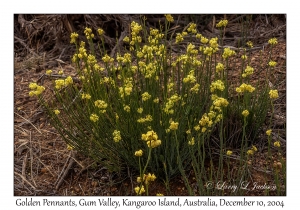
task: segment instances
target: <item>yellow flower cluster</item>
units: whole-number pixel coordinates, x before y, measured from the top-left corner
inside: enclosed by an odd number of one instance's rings
[[[59,90],[60,89],[69,85],[73,84],[73,80],[71,76],[68,76],[65,80],[61,79],[55,80],[55,88]]]
[[[100,111],[103,113],[107,112],[106,111],[105,109],[106,109],[108,105],[105,101],[101,100],[96,100],[94,103],[96,107],[97,107],[102,110]]]
[[[90,99],[91,97],[91,95],[90,94],[82,93],[81,96],[82,99]]]
[[[139,157],[143,155],[143,151],[141,149],[135,152],[135,156]]]
[[[252,48],[253,47],[253,43],[250,41],[249,41],[246,43],[248,47]]]
[[[212,93],[216,91],[214,90],[218,90],[223,91],[225,89],[225,85],[224,84],[221,80],[216,80],[218,81],[212,82],[212,84],[210,86],[210,90]]]
[[[236,53],[235,51],[230,49],[231,48],[225,48],[222,56],[225,60],[226,59],[237,54]]]
[[[278,92],[277,90],[270,90],[269,93],[270,99],[275,99],[279,97]]]
[[[266,133],[269,137],[271,135],[272,131],[271,129],[270,129],[266,131]]]
[[[274,144],[275,147],[280,147],[281,145],[279,141],[275,141]]]
[[[104,34],[104,30],[102,28],[98,28],[100,29],[97,29],[98,34],[101,36]]]
[[[73,33],[71,33],[70,38],[71,38],[70,43],[76,43],[76,39],[78,38],[78,34],[75,32]]]
[[[51,75],[52,74],[52,70],[47,70],[46,73],[46,75]]]
[[[227,99],[220,97],[219,97],[213,101],[213,105],[217,107],[221,107],[219,108],[223,107],[227,107],[229,103],[227,100]]]
[[[126,105],[123,106],[124,111],[129,112],[130,112],[130,106]]]
[[[271,60],[268,64],[269,64],[270,67],[275,67],[277,64],[277,62]]]
[[[184,39],[184,38],[187,34],[187,32],[182,32],[181,34],[179,33],[176,34],[176,41],[174,42],[178,43],[182,42]]]
[[[31,83],[30,82],[29,87],[31,90],[29,93],[29,95],[30,97],[35,96],[37,96],[41,94],[45,89],[45,88],[44,86],[40,86],[36,84],[38,83]]]
[[[127,36],[125,36],[123,40],[125,42],[129,43],[130,41],[129,37]]]
[[[247,155],[249,155],[249,156],[254,154],[257,150],[256,146],[253,145],[251,149],[247,151]]]
[[[244,60],[247,60],[248,56],[247,58],[247,55],[243,55],[240,57]]]
[[[120,131],[116,130],[114,130],[113,135],[113,139],[115,142],[119,142],[122,138],[121,137]]]
[[[145,193],[145,190],[143,185],[140,187],[138,186],[134,188],[137,195],[141,195],[141,194]]]
[[[158,139],[158,135],[152,130],[150,132],[149,130],[146,134],[142,134],[142,140],[146,141],[148,146],[149,147],[154,148],[160,145],[161,145],[161,140]]]
[[[183,83],[195,83],[196,82],[196,78],[194,72],[194,70],[191,70],[188,75],[184,78],[183,79]]]
[[[132,51],[133,49],[133,45],[134,47],[135,43],[139,43],[143,40],[142,39],[139,35],[138,37],[138,33],[142,30],[142,26],[137,23],[134,20],[131,24],[131,38],[130,45],[132,46],[131,49]]]
[[[166,14],[165,16],[167,21],[169,22],[173,22],[174,20],[174,19],[171,14]]]
[[[126,78],[125,81],[125,87],[123,88],[124,87],[119,87],[119,91],[121,98],[124,98],[124,92],[126,96],[127,94],[127,96],[130,95],[133,89],[133,85],[132,83],[133,79],[130,77],[128,78]]]
[[[187,30],[189,32],[193,34],[196,34],[197,32],[197,28],[196,27],[198,26],[194,23],[190,23],[190,25]]]
[[[244,110],[242,113],[243,116],[246,117],[249,115],[249,111],[248,110]]]
[[[143,111],[143,107],[142,109],[141,107],[137,109],[137,111],[140,115]]]
[[[193,137],[192,136],[191,140],[188,141],[188,145],[193,146],[195,143],[195,138]]]
[[[174,110],[172,108],[174,107],[175,103],[179,101],[181,99],[180,95],[179,97],[177,93],[173,95],[169,98],[168,97],[167,103],[166,103],[164,108],[164,112],[168,114],[173,114],[174,112]]]
[[[252,67],[247,65],[247,66],[243,74],[242,75],[243,79],[244,78],[248,76],[253,74],[254,70]]]
[[[233,152],[231,150],[227,150],[226,154],[229,156],[231,156]]]
[[[103,57],[102,58],[103,62],[108,63],[113,63],[114,62],[114,58],[112,58],[108,55],[107,54]]]
[[[203,44],[207,44],[209,41],[209,39],[203,36],[201,36],[200,42]]]
[[[215,38],[211,38],[209,41],[209,44],[212,49],[213,47],[213,53],[215,53],[218,49],[219,45],[218,44],[218,39],[216,36]]]
[[[194,45],[190,43],[189,43],[187,47],[187,53],[188,55],[192,54],[193,55],[197,55],[198,54],[198,50],[195,49],[195,45]]]
[[[148,92],[144,92],[142,95],[142,101],[146,101],[150,99],[151,97],[151,96]]]
[[[93,29],[86,27],[84,31],[84,33],[86,37],[88,40],[94,38],[94,33],[93,35],[92,30]]]
[[[272,38],[268,40],[268,43],[271,45],[276,45],[278,42],[276,38]]]
[[[61,113],[60,112],[57,108],[55,111],[54,109],[54,113],[57,115]]]
[[[255,91],[255,88],[250,85],[248,85],[244,83],[243,84],[236,88],[236,92],[241,93],[245,92],[246,91],[251,92]]]
[[[197,93],[199,90],[200,84],[197,83],[189,90],[193,93]]]
[[[170,120],[170,124],[169,129],[172,130],[177,130],[179,125],[179,123],[177,122],[172,121],[174,120]]]
[[[143,180],[141,177],[137,177],[137,182],[140,183],[142,182],[146,184],[147,185],[151,182],[155,181],[156,177],[155,174],[147,173],[149,174],[144,174],[143,176]]]
[[[228,23],[228,20],[224,20],[226,19],[219,21],[219,23],[217,23],[216,27],[218,28],[222,27],[226,27]]]
[[[224,70],[224,65],[222,63],[218,63],[216,67],[216,72],[220,72]]]
[[[140,118],[136,121],[139,123],[151,122],[153,119],[151,115],[148,115],[144,118]]]
[[[91,114],[90,116],[90,120],[94,122],[97,122],[99,120],[99,116],[96,114]]]

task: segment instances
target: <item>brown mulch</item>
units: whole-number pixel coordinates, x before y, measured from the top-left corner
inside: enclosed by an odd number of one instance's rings
[[[57,195],[95,195],[100,196],[123,195],[133,195],[136,179],[128,172],[128,179],[122,180],[115,174],[111,173],[93,161],[74,151],[69,151],[65,143],[49,122],[37,100],[28,96],[30,82],[41,80],[47,69],[52,68],[56,73],[62,68],[66,75],[75,74],[74,69],[69,62],[73,49],[66,47],[69,41],[63,36],[77,29],[83,29],[87,25],[109,29],[109,25],[116,21],[120,23],[119,36],[125,29],[120,26],[127,24],[129,19],[119,16],[84,16],[74,17],[61,15],[59,21],[66,29],[59,34],[60,39],[52,43],[47,39],[56,35],[58,30],[42,34],[50,25],[43,25],[45,19],[50,24],[53,16],[34,16],[24,15],[15,17],[15,43],[14,96],[14,196],[31,196],[38,195],[42,196]],[[278,63],[273,76],[273,81],[281,81],[277,84],[280,97],[275,104],[274,139],[279,139],[285,149],[286,95],[286,53],[285,24],[280,16],[258,17],[251,26],[254,45],[260,48],[253,51],[251,63],[254,68],[260,66],[260,58],[268,59],[268,51],[267,40],[274,36],[278,37],[278,43],[273,50],[273,59]],[[274,164],[265,159],[264,142],[259,147],[260,152],[250,164],[253,166],[251,171],[252,179],[261,183],[267,182],[272,176],[262,170],[266,165]],[[171,181],[169,195],[188,195],[183,182],[180,177]],[[236,38],[240,32],[233,23],[227,27],[227,45],[237,47]],[[160,182],[155,182],[152,187],[152,195],[159,193],[167,194],[164,184]],[[206,25],[201,29],[206,36],[211,36],[215,33],[210,26],[213,20],[208,19]],[[112,50],[116,44],[112,32],[105,37],[109,46]],[[154,15],[148,17],[153,26],[161,18]],[[39,35],[47,44],[40,45],[39,50],[32,50],[38,47],[37,38]],[[263,191],[253,191],[248,195],[263,195]],[[28,22],[31,18],[36,19],[30,26]],[[138,19],[138,16],[132,16],[130,20]],[[278,157],[274,156],[272,161],[278,161]],[[83,17],[85,24],[79,24]],[[46,85],[52,82],[44,80]],[[17,25],[23,23],[23,28]],[[36,28],[41,29],[37,34]],[[233,20],[237,17],[228,17]],[[259,54],[262,49],[262,56]]]

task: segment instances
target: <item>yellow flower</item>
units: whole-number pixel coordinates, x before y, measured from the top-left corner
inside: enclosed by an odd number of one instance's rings
[[[252,145],[252,150],[255,152],[258,150],[256,146]]]
[[[270,67],[275,67],[277,63],[277,62],[271,60],[268,64],[269,64]]]
[[[247,151],[247,155],[249,155],[249,156],[254,154],[254,151],[252,149]]]
[[[157,193],[156,196],[165,196],[163,194],[159,193]]]
[[[135,156],[138,156],[139,157],[143,155],[143,151],[141,150],[139,150],[135,152]]]
[[[140,115],[143,111],[143,108],[138,108],[137,111]]]
[[[276,38],[272,38],[267,42],[271,45],[276,45],[278,43]]]
[[[242,113],[243,116],[246,117],[249,115],[249,111],[248,110],[244,110]]]
[[[173,22],[174,20],[175,19],[171,16],[173,15],[167,14],[165,16],[168,22]]]
[[[204,44],[208,43],[209,40],[207,40],[209,39],[203,36],[201,36],[200,42]]]
[[[146,92],[142,94],[142,101],[146,101],[151,98],[151,95],[147,92]]]
[[[74,148],[72,145],[68,144],[67,145],[67,149],[69,150],[73,150]]]
[[[73,34],[72,32],[70,36],[71,38],[70,44],[71,43],[76,43],[76,39],[78,38],[78,34],[75,32]]]
[[[236,88],[236,92],[241,93],[246,91],[251,92],[252,92],[256,89],[250,85],[248,85],[244,83],[241,85],[239,86],[241,87]]]
[[[187,30],[187,31],[192,33],[195,34],[197,33],[197,27],[196,29],[197,25],[194,23],[190,23],[190,25]]]
[[[108,105],[105,101],[101,100],[98,100],[94,102],[95,106],[101,109],[106,109]]]
[[[57,115],[61,113],[60,112],[57,108],[55,111],[54,109],[54,113]]]
[[[124,111],[129,112],[130,112],[130,106],[126,105],[124,107]]]
[[[171,120],[169,129],[172,130],[177,130],[178,128],[179,123],[177,122],[172,121]]]
[[[90,119],[91,121],[96,122],[100,119],[99,118],[98,115],[94,114],[91,114]]]
[[[266,133],[269,137],[271,134],[272,130],[270,129],[266,131]]]
[[[226,154],[229,156],[231,156],[233,152],[231,150],[227,150]]]
[[[225,48],[222,56],[225,60],[226,59],[230,57],[235,55],[237,53],[229,48]]]
[[[197,124],[194,128],[194,130],[199,131],[200,130],[200,126],[198,125]]]
[[[60,75],[63,75],[63,70],[61,70],[57,73]]]
[[[139,187],[135,187],[135,191],[137,195],[140,195],[145,192],[145,191],[143,184],[141,188]]]
[[[247,60],[247,55],[243,55],[240,57],[244,60]]]
[[[216,27],[218,28],[222,27],[226,27],[228,23],[228,20],[223,20],[219,21],[219,23],[217,23]]]
[[[47,70],[46,73],[46,75],[51,75],[52,74],[52,70]]]
[[[222,63],[218,63],[216,67],[216,72],[220,72],[224,70],[224,65]]]
[[[64,84],[67,86],[71,84],[73,84],[73,80],[71,76],[69,76],[65,79]]]
[[[89,94],[82,93],[81,95],[82,99],[90,99],[91,97],[91,95]]]
[[[125,36],[123,40],[125,42],[129,43],[130,40],[128,36]]]
[[[195,144],[195,140],[193,136],[189,142],[188,140],[188,145],[194,146],[193,145]]]
[[[116,130],[114,130],[113,135],[113,139],[115,142],[119,142],[122,138],[121,137],[120,131]]]
[[[97,31],[100,36],[104,34],[104,30],[100,28],[97,30]]]
[[[271,99],[275,99],[279,97],[278,95],[278,91],[276,90],[270,90],[269,94],[270,98]]]
[[[210,86],[210,91],[213,92],[216,90],[218,90],[223,91],[225,88],[224,83],[220,80],[216,80],[218,81],[212,82],[212,84]]]
[[[159,98],[158,97],[154,99],[153,102],[155,103],[159,103]]]
[[[250,41],[249,41],[246,43],[248,47],[252,48],[253,47],[253,43]]]
[[[277,142],[274,142],[274,146],[276,147],[280,147],[281,146],[279,141],[275,141]]]
[[[33,96],[37,96],[41,94],[45,89],[45,88],[44,86],[40,86],[35,83],[31,83],[30,82],[29,87],[32,91],[29,92],[29,96],[31,97]]]

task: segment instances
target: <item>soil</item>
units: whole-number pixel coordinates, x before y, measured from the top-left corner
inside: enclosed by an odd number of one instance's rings
[[[40,196],[61,195],[68,196],[72,195],[85,196],[89,195],[98,196],[124,196],[135,195],[134,190],[136,183],[135,176],[128,171],[128,179],[122,180],[115,174],[110,173],[92,160],[83,156],[75,151],[67,149],[67,145],[56,131],[50,124],[36,98],[28,96],[29,83],[44,80],[44,86],[52,82],[43,76],[46,69],[37,68],[37,61],[33,59],[33,55],[29,53],[26,58],[19,59],[15,58],[14,89],[14,196]],[[281,81],[277,84],[280,97],[275,102],[275,126],[273,139],[279,139],[282,151],[285,151],[286,144],[285,124],[286,120],[286,41],[284,37],[278,39],[278,44],[274,47],[272,56],[274,61],[278,63],[273,75],[275,81]],[[249,163],[249,168],[253,184],[255,182],[262,184],[271,182],[274,177],[271,173],[264,171],[264,167],[280,160],[275,154],[272,160],[267,160],[265,146],[266,139],[262,136],[261,143],[258,147],[259,152]],[[158,180],[151,184],[150,195],[156,195],[156,193],[161,193],[165,195],[174,195],[179,196],[188,195],[185,186],[180,176],[171,180],[170,185],[170,189],[167,193],[164,183]],[[265,46],[263,42],[258,50],[253,50],[251,64],[254,68],[260,66],[260,57],[268,59],[269,46]],[[66,75],[75,75],[75,71],[71,64],[63,62],[57,62],[56,67],[52,68],[55,73],[63,69]],[[264,195],[264,190],[251,190],[244,195]],[[280,181],[282,181],[284,173],[280,172]],[[231,163],[234,165],[234,158]],[[281,156],[285,157],[285,152]],[[190,179],[194,179],[191,175]]]

